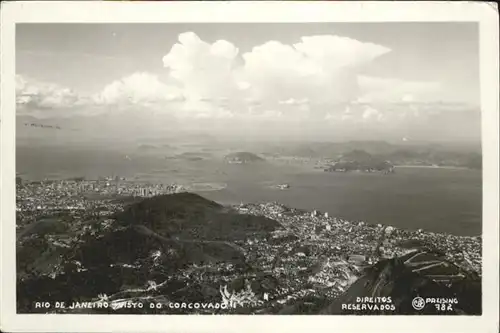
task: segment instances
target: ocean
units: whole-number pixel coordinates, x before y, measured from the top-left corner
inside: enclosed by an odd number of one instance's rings
[[[87,150],[47,149],[18,147],[16,171],[25,179],[61,178],[83,176],[92,179],[102,176],[119,176],[140,181],[156,183],[175,183],[183,185],[209,199],[225,204],[276,201],[295,208],[328,212],[330,216],[376,224],[380,223],[402,228],[417,229],[461,235],[482,235],[482,176],[480,171],[463,169],[407,167],[396,168],[396,173],[389,175],[357,173],[331,173],[316,169],[311,165],[302,165],[298,163],[269,162],[242,165],[225,163],[219,158],[194,160],[187,157],[167,158],[155,154],[135,155],[92,149]],[[272,186],[287,183],[290,189],[280,190]]]

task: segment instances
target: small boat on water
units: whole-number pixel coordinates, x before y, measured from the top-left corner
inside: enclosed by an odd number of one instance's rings
[[[290,185],[288,184],[280,184],[276,186],[277,188],[282,190],[289,189],[290,187]]]

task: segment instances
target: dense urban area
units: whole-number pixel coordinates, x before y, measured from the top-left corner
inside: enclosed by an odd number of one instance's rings
[[[296,210],[276,203],[258,203],[223,206],[186,191],[182,186],[135,183],[119,177],[88,180],[77,178],[67,180],[27,182],[17,177],[17,230],[18,312],[188,313],[332,313],[361,313],[344,310],[338,302],[348,303],[361,296],[392,296],[395,307],[389,313],[409,314],[416,312],[407,305],[416,294],[458,298],[453,313],[481,314],[481,237],[462,237],[415,230],[404,230],[385,225],[338,219],[325,212]],[[169,302],[214,302],[239,306],[222,309],[206,309],[136,308],[137,301],[143,304],[165,304]],[[36,302],[86,302],[88,308],[37,308]],[[407,276],[401,279],[401,264],[411,268]],[[418,313],[434,314],[436,310],[431,307]],[[380,310],[362,313],[374,314],[388,312]],[[104,302],[111,307],[97,307]]]

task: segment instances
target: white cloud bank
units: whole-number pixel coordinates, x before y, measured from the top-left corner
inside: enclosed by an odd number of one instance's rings
[[[411,82],[402,80],[367,77],[359,74],[363,66],[392,50],[383,46],[364,42],[344,37],[329,35],[305,36],[296,44],[286,44],[276,41],[270,41],[254,47],[248,52],[241,54],[239,49],[229,41],[221,40],[210,43],[203,41],[193,31],[178,35],[178,41],[162,59],[171,81],[176,84],[163,82],[157,74],[137,72],[110,83],[94,96],[82,97],[69,89],[52,84],[29,80],[20,76],[16,76],[16,89],[18,110],[33,108],[42,109],[63,109],[84,105],[100,108],[101,112],[108,112],[111,108],[105,106],[130,107],[138,111],[150,108],[179,118],[218,119],[250,118],[281,119],[285,116],[305,119],[317,113],[331,121],[382,121],[386,118],[377,107],[366,107],[357,112],[332,111],[332,105],[345,104],[356,102],[374,103],[387,102],[414,102],[431,100],[441,93],[439,84],[431,82]]]
[[[177,87],[169,86],[159,80],[158,76],[149,73],[139,72],[113,82],[108,85],[98,94],[94,97],[94,101],[98,104],[110,105],[111,104],[134,104],[151,103],[175,101],[184,99],[182,93]]]
[[[179,35],[178,43],[174,44],[170,51],[163,59],[164,66],[170,70],[172,77],[178,80],[190,98],[206,99],[210,100],[223,97],[240,98],[251,98],[267,103],[291,100],[311,100],[317,102],[334,102],[348,100],[357,95],[357,81],[356,72],[357,68],[390,51],[388,48],[343,37],[324,35],[303,37],[298,44],[289,45],[276,41],[270,41],[255,47],[250,51],[241,55],[242,60],[238,61],[239,50],[236,46],[226,40],[219,40],[211,44],[203,41],[192,31]]]
[[[32,109],[56,109],[67,108],[85,103],[84,97],[79,95],[71,89],[54,84],[35,80],[17,74],[15,79],[16,85],[16,103],[18,107],[18,110],[25,111]]]
[[[165,67],[170,70],[170,75],[181,83],[184,89],[186,96],[191,99],[205,99],[218,98],[230,96],[238,90],[239,86],[235,79],[233,70],[235,60],[238,54],[238,50],[234,45],[229,42],[222,40],[209,44],[203,41],[195,34],[191,32],[179,34],[178,43],[174,44],[169,53],[163,57],[163,63]]]

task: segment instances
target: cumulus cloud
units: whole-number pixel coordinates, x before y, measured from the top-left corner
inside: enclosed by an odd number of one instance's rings
[[[365,121],[374,119],[378,121],[380,121],[383,119],[383,115],[381,112],[374,108],[370,106],[366,106],[364,109],[362,116],[362,117]]]
[[[234,70],[234,63],[239,51],[232,43],[224,40],[219,40],[212,44],[202,41],[194,32],[187,32],[179,35],[178,39],[178,43],[174,44],[169,53],[163,57],[163,61],[164,67],[170,70],[170,75],[181,83],[188,98],[193,99],[205,99],[218,98],[222,96],[231,96],[238,90],[247,88],[248,84],[236,80]]]
[[[334,71],[339,68],[359,66],[371,61],[376,58],[390,51],[390,49],[380,45],[362,42],[350,38],[338,36],[326,35],[303,37],[301,43],[295,44],[294,47],[316,63],[319,64],[329,72]]]
[[[239,49],[229,41],[221,40],[210,43],[203,41],[193,31],[179,34],[178,41],[163,58],[164,67],[170,70],[170,75],[181,83],[186,95],[191,99],[212,100],[224,96],[229,96],[233,99],[251,99],[270,106],[277,104],[287,105],[306,104],[298,101],[313,100],[318,103],[352,99],[357,93],[357,83],[356,70],[360,66],[391,50],[382,46],[337,36],[325,35],[303,37],[299,43],[289,45],[276,41],[271,41],[253,47],[251,51],[243,54],[239,57]]]
[[[45,109],[59,109],[77,106],[84,103],[84,99],[71,89],[66,87],[51,83],[36,80],[20,75],[16,75],[16,102],[18,112]]]
[[[254,47],[251,52],[243,54],[244,63],[242,72],[245,82],[249,82],[253,93],[261,99],[268,100],[309,99],[319,103],[344,101],[349,100],[357,94],[357,81],[356,72],[358,67],[390,51],[388,48],[343,37],[327,35],[319,35],[317,36],[303,37],[300,43],[288,45],[275,41],[270,41],[262,45]]]
[[[165,84],[156,75],[144,72],[138,72],[111,83],[104,87],[102,91],[93,98],[97,104],[139,104],[158,103],[172,101],[179,101],[183,99],[182,91],[179,88]]]

